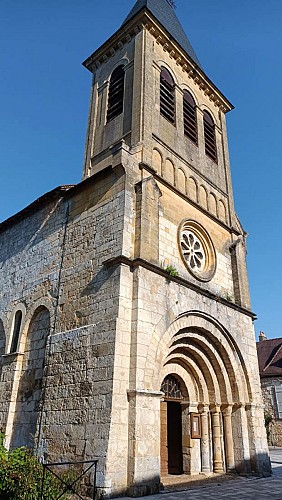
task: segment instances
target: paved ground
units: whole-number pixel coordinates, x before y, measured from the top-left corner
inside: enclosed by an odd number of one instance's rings
[[[164,490],[161,494],[148,497],[142,497],[151,500],[236,500],[282,500],[282,448],[272,448],[270,454],[272,463],[273,475],[267,478],[253,478],[255,477],[246,478],[240,477],[235,479],[214,484],[210,484],[185,487],[180,491],[171,491]]]

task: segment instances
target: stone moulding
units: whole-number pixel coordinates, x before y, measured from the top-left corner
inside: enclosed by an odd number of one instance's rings
[[[189,203],[195,207],[210,218],[229,231],[231,230],[234,234],[238,235],[242,234],[234,227],[231,227],[218,218],[199,204],[195,201],[191,199],[188,195],[179,190],[176,186],[174,186],[168,182],[165,178],[161,176],[150,166],[144,163],[140,163],[139,168],[147,171],[154,176],[156,180],[164,185],[177,194],[182,198],[189,201]]]
[[[127,392],[128,398],[132,399],[133,398],[138,396],[157,397],[162,398],[164,397],[164,393],[161,391],[155,391],[143,389],[133,389],[135,390],[128,389]]]
[[[166,271],[161,267],[151,263],[150,262],[140,258],[135,259],[131,259],[123,255],[118,256],[110,259],[104,260],[103,265],[108,268],[114,266],[125,265],[129,266],[132,271],[138,267],[142,267],[171,281],[175,282],[200,294],[237,311],[255,320],[257,319],[257,315],[253,312],[240,306],[201,287],[179,276],[172,276],[168,275]]]

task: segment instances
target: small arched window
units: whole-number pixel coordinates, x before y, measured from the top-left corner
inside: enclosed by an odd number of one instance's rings
[[[174,88],[175,86],[174,81],[169,71],[164,68],[162,68],[160,76],[160,111],[161,115],[165,117],[169,121],[173,124],[175,123],[175,92]]]
[[[165,398],[168,399],[183,399],[183,396],[181,390],[179,381],[172,375],[168,375],[164,380],[161,387],[161,391],[165,394]]]
[[[123,112],[124,94],[124,79],[125,75],[123,66],[118,66],[113,72],[110,81],[108,97],[107,123]]]
[[[14,319],[14,323],[12,340],[11,345],[10,352],[13,353],[17,352],[19,339],[20,332],[21,328],[22,318],[22,311],[20,310],[18,310],[15,315]]]
[[[217,162],[217,151],[216,144],[215,129],[215,125],[213,120],[210,114],[206,111],[204,111],[204,129],[205,147],[205,151],[208,156],[214,161]]]
[[[194,100],[192,96],[188,91],[184,90],[183,101],[183,107],[184,129],[184,134],[191,140],[196,144],[198,143],[197,122],[196,111],[196,105]]]

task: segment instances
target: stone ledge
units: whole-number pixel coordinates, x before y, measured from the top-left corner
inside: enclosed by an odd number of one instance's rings
[[[240,306],[223,298],[216,295],[208,290],[203,289],[199,286],[179,276],[175,277],[171,276],[162,268],[143,259],[139,258],[135,259],[131,259],[123,255],[119,255],[103,262],[103,265],[107,268],[114,266],[118,266],[122,264],[129,266],[132,271],[138,267],[142,267],[169,280],[192,290],[221,304],[237,311],[243,314],[252,318],[252,320],[258,319],[255,313]]]

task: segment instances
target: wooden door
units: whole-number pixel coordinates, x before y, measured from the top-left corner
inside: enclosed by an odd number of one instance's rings
[[[181,404],[176,402],[167,402],[167,435],[168,457],[168,474],[183,474],[183,466],[182,443],[182,427],[181,408]]]

